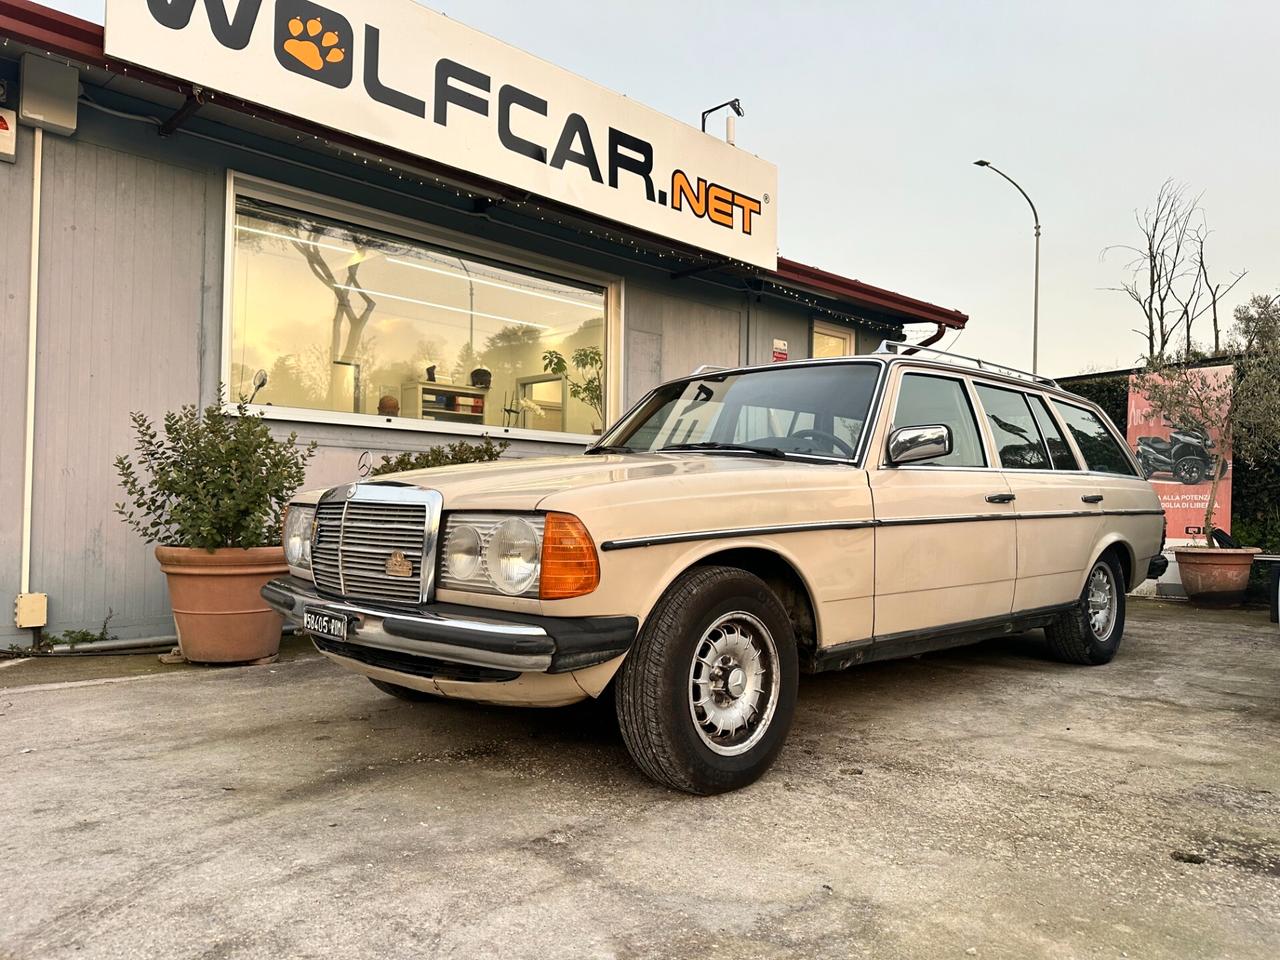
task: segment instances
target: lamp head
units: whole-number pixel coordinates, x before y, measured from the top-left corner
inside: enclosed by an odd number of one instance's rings
[[[745,115],[739,98],[735,98],[730,101],[729,105],[739,117],[744,117]]]
[[[974,161],[974,165],[981,167],[987,167],[991,165],[988,160],[979,160]]]

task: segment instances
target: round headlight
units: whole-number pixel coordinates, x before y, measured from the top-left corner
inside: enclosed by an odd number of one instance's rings
[[[500,523],[491,537],[486,554],[489,573],[498,589],[509,595],[520,595],[530,588],[538,576],[540,559],[540,544],[537,532],[531,524],[519,517],[512,517]]]
[[[450,528],[445,559],[446,570],[450,578],[460,581],[468,580],[474,577],[480,565],[482,549],[481,537],[474,527],[463,525]]]

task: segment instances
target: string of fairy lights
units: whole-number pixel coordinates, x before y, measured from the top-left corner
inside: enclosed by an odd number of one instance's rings
[[[318,134],[294,133],[295,143],[322,148],[338,159],[373,168],[397,182],[428,189],[474,203],[478,200],[513,210],[532,221],[536,217],[538,222],[624,249],[632,255],[629,259],[656,258],[657,264],[675,274],[683,270],[733,272],[758,280],[762,291],[792,301],[818,316],[844,323],[855,323],[873,332],[901,337],[904,325],[887,322],[833,306],[831,300],[767,279],[758,266],[732,258],[710,263],[637,239],[634,235],[559,216],[542,205],[531,201],[504,197],[460,186],[447,178],[415,170],[406,164],[397,163],[355,149]],[[279,123],[278,116],[259,116],[256,106],[236,98],[223,98],[230,108],[247,113],[252,120],[273,123]],[[186,90],[179,84],[175,91],[188,97],[200,93],[209,105],[218,101],[217,93],[192,86]],[[105,62],[104,69],[130,78],[129,65]],[[45,51],[45,55],[68,62],[52,51]],[[430,203],[432,199],[407,193],[416,199]],[[459,206],[450,208],[463,213],[473,212]],[[0,46],[10,45],[7,36]],[[520,230],[517,224],[504,224]]]

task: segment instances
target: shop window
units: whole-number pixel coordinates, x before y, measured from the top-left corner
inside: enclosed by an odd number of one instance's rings
[[[242,197],[236,200],[229,382],[231,396],[252,396],[263,371],[267,378],[254,399],[259,404],[369,418],[370,423],[422,421],[448,425],[519,428],[590,435],[604,427],[606,291],[520,268]]]

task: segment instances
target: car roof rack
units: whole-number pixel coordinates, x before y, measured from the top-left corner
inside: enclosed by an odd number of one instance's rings
[[[924,354],[943,358],[949,362],[963,364],[971,364],[979,371],[993,373],[1009,378],[1022,380],[1051,387],[1059,388],[1055,380],[1025,371],[988,361],[904,342],[885,340],[874,353],[881,355],[908,356]]]

